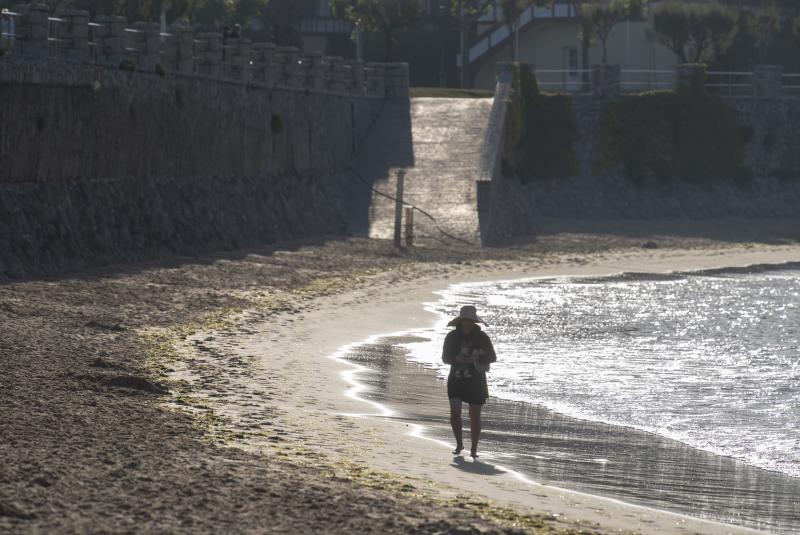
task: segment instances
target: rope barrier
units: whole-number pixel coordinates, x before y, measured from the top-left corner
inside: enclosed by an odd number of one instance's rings
[[[416,206],[411,205],[412,208],[428,218],[433,222],[436,228],[441,234],[450,239],[469,245],[476,245],[470,241],[451,234],[446,231],[441,227],[436,218],[426,211]],[[351,170],[356,177],[366,186],[371,189],[374,193],[393,201],[397,201],[396,197],[387,194],[375,188],[352,166]]]

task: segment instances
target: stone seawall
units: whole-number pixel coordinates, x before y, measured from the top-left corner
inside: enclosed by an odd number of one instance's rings
[[[522,182],[516,177],[504,177],[500,171],[495,173],[492,180],[492,226],[487,232],[489,242],[496,242],[518,235],[534,234],[539,223],[545,218],[608,219],[613,220],[668,219],[773,218],[800,217],[800,98],[763,99],[750,97],[725,97],[725,101],[734,111],[747,139],[745,146],[745,165],[753,175],[753,179],[739,184],[735,180],[699,184],[676,180],[664,183],[651,179],[642,185],[635,184],[625,176],[624,170],[598,171],[596,164],[605,108],[612,99],[587,96],[577,96],[570,99],[578,130],[575,151],[580,171],[576,177]]]
[[[251,244],[346,232],[347,215],[344,206],[348,178],[346,174],[364,136],[380,109],[383,99],[295,89],[260,87],[240,82],[214,80],[193,76],[130,73],[98,66],[8,56],[0,59],[0,278],[53,274],[86,266],[151,257],[162,254],[228,249]]]

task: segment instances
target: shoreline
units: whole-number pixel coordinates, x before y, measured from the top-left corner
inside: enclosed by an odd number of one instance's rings
[[[218,345],[213,341],[203,342],[208,333],[194,337],[190,343],[243,355],[273,352],[293,354],[285,369],[269,369],[287,388],[282,389],[278,406],[286,415],[282,422],[294,439],[314,450],[322,450],[334,457],[346,458],[367,466],[417,480],[433,480],[447,490],[439,489],[440,495],[454,497],[465,491],[482,496],[485,476],[472,474],[465,480],[463,471],[443,477],[431,475],[442,469],[442,456],[427,454],[418,437],[403,432],[407,424],[393,421],[383,412],[379,418],[364,418],[365,406],[348,394],[347,373],[321,365],[318,360],[380,333],[408,331],[426,327],[436,316],[422,309],[422,303],[430,301],[434,291],[452,283],[560,276],[601,276],[630,271],[631,261],[635,271],[652,272],[692,271],[798,261],[797,250],[789,248],[785,250],[755,251],[738,250],[736,254],[702,251],[669,251],[661,255],[639,253],[583,265],[557,263],[530,271],[514,269],[485,272],[456,281],[434,277],[382,291],[358,290],[332,300],[324,298],[315,304],[315,309],[301,314],[296,323],[291,317],[259,324],[257,320],[249,325],[247,334],[239,335],[234,331],[226,333],[227,343]],[[492,489],[494,502],[525,513],[555,514],[553,522],[560,527],[589,527],[606,531],[629,530],[644,532],[678,533],[690,528],[705,533],[753,533],[750,529],[718,523],[549,486],[536,486],[536,492],[524,488],[510,472],[499,489]],[[385,455],[387,449],[415,459],[413,464]],[[243,447],[256,450],[272,447],[250,440]],[[331,311],[350,320],[330,319]],[[233,409],[225,415],[235,421],[238,415]],[[303,361],[304,353],[314,364]],[[268,333],[268,342],[258,333]],[[187,379],[179,372],[177,378]]]
[[[482,435],[481,461],[475,464],[466,459],[466,455],[452,456],[462,468],[471,466],[485,475],[505,473],[531,486],[546,487],[623,505],[721,524],[731,529],[792,533],[796,526],[776,527],[773,523],[796,517],[798,510],[780,510],[777,503],[798,493],[800,480],[784,473],[766,470],[731,457],[717,454],[642,429],[569,416],[537,403],[492,397],[487,404]],[[354,387],[347,393],[378,410],[370,417],[400,420],[410,424],[409,436],[441,446],[443,460],[452,448],[452,436],[441,406],[431,412],[427,407],[442,403],[445,395],[444,381],[437,377],[435,371],[409,359],[403,344],[423,339],[428,333],[413,331],[375,336],[343,349],[335,359],[355,369],[343,373]],[[347,358],[353,352],[369,353],[369,346],[393,347],[394,351],[382,350],[382,357],[401,362],[388,367],[393,373],[383,374],[381,362],[368,364]],[[734,520],[726,523],[723,502],[735,498],[742,501],[761,500],[761,504],[746,510],[730,510],[728,516]],[[631,462],[609,455],[596,459],[609,439],[624,447],[625,453],[632,456]],[[732,494],[727,487],[695,483],[691,479],[703,481],[753,481],[750,486]],[[665,477],[666,466],[678,461],[694,478]],[[402,382],[413,402],[386,395],[393,383]],[[660,451],[663,458],[647,468],[637,449],[646,454]],[[659,492],[648,491],[648,483],[675,488],[675,493],[658,498]],[[587,445],[591,445],[593,458],[586,457]],[[566,443],[559,437],[565,433],[571,437]],[[763,516],[753,519],[754,509]],[[559,471],[570,466],[570,474]],[[465,421],[465,438],[468,438],[468,426]],[[714,495],[710,498],[704,494],[712,491]],[[621,487],[623,473],[627,479]]]
[[[364,405],[341,395],[348,386],[338,372],[347,368],[326,357],[341,347],[375,333],[391,332],[434,321],[419,305],[450,282],[518,278],[544,273],[622,271],[643,263],[681,267],[726,265],[731,256],[770,260],[800,258],[800,235],[796,221],[731,221],[685,222],[560,222],[529,242],[488,249],[436,243],[398,251],[387,241],[334,237],[94,269],[53,278],[0,282],[0,409],[6,417],[0,423],[0,457],[0,529],[18,533],[109,531],[167,531],[173,533],[259,532],[264,531],[404,534],[479,531],[486,534],[550,533],[561,528],[653,533],[648,512],[621,508],[593,512],[599,522],[577,517],[572,494],[554,495],[555,506],[566,510],[566,517],[553,517],[544,497],[533,496],[531,503],[484,499],[506,483],[500,479],[458,471],[455,485],[432,481],[429,475],[450,470],[438,455],[429,458],[432,443],[405,436],[412,427],[389,418],[379,421],[341,416],[346,412],[365,412]],[[661,532],[683,532],[678,522]],[[170,381],[168,376],[183,373],[187,381]]]

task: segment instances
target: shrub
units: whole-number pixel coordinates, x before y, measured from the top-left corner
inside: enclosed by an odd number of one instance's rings
[[[569,97],[557,94],[542,94],[535,76],[529,68],[515,64],[511,99],[508,114],[505,157],[503,163],[503,172],[507,175],[515,175],[523,181],[570,177],[577,174],[578,168],[573,146],[577,139],[577,131]]]
[[[608,169],[622,167],[630,181],[642,185],[651,177],[662,182],[679,179],[697,183],[702,182],[731,180],[744,181],[751,175],[744,165],[744,145],[734,112],[721,99],[705,96],[687,96],[674,93],[659,92],[648,94],[626,96],[611,104],[607,111],[598,147],[598,167]]]
[[[154,70],[155,74],[161,77],[163,77],[166,75],[166,71],[164,67],[160,64],[156,64],[154,68]]]

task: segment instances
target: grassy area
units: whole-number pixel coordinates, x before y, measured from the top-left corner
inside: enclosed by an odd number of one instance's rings
[[[479,90],[451,88],[425,87],[410,87],[410,98],[428,97],[429,98],[489,98],[493,97],[493,92],[488,90]]]

